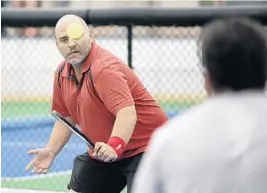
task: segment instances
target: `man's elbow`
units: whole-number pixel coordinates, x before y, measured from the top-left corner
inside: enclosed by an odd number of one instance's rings
[[[121,117],[123,117],[121,118],[126,119],[133,122],[135,124],[137,120],[137,116],[136,112],[135,105],[131,105],[133,106],[129,106],[122,108],[124,109],[119,110],[116,116],[118,117],[116,118]]]

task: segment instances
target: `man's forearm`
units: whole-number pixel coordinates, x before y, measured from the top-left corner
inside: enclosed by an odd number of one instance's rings
[[[67,142],[69,139],[72,133],[71,131],[58,121],[57,120],[54,126],[53,130],[50,136],[50,138],[46,146],[46,147],[51,149],[52,153],[56,156],[61,150]],[[72,124],[74,124],[74,122],[71,118],[67,118],[68,121]]]
[[[111,137],[115,136],[121,138],[127,144],[129,141],[131,137],[135,127],[137,119],[136,111],[134,106],[130,106],[122,109],[117,113],[116,118],[111,136]]]

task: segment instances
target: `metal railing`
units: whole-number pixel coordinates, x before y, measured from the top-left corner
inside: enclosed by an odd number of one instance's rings
[[[132,26],[178,26],[182,27],[202,26],[207,22],[215,18],[228,17],[237,17],[244,16],[253,18],[267,24],[267,6],[236,6],[232,7],[226,6],[224,7],[201,7],[193,8],[173,9],[151,8],[131,8],[109,9],[96,9],[92,10],[88,9],[78,9],[78,10],[62,8],[52,9],[18,9],[2,8],[2,27],[8,26],[11,27],[24,27],[28,26],[35,27],[40,27],[45,26],[54,27],[58,19],[65,14],[74,14],[79,16],[85,20],[89,24],[96,26],[114,25],[127,27],[128,57],[128,65],[132,68]]]

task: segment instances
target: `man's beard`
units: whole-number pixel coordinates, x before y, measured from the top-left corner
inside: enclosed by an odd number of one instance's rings
[[[68,63],[69,63],[74,67],[81,67],[79,66],[83,65],[84,62],[87,58],[91,50],[91,46],[85,53],[81,53],[79,58],[77,59],[71,59],[69,61],[67,57],[66,59]]]
[[[80,54],[82,55],[78,58],[72,59],[66,59],[68,63],[70,63],[73,67],[77,67],[81,66],[84,62],[87,56],[87,54]]]

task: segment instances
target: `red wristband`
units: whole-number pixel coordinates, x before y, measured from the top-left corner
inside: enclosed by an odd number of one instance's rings
[[[116,152],[118,156],[119,159],[126,148],[126,144],[123,139],[122,139],[119,137],[114,136],[110,138],[107,144],[113,148]]]

